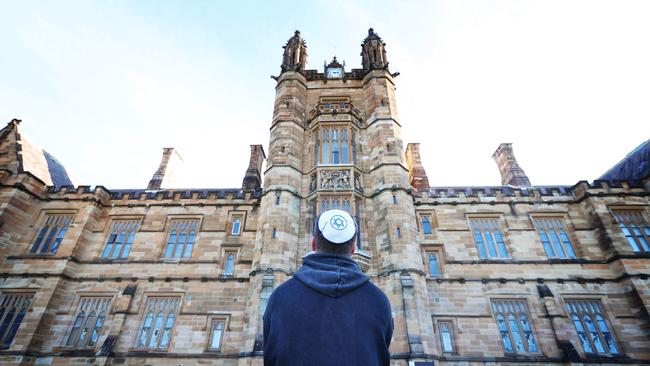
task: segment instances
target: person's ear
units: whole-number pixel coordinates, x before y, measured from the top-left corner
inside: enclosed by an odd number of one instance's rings
[[[316,245],[315,238],[312,238],[312,251],[316,251]]]
[[[351,254],[354,254],[356,249],[356,245],[353,244]]]

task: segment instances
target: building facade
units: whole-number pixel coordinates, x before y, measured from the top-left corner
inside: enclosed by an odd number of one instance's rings
[[[20,133],[20,121],[12,120],[0,133],[0,363],[8,365],[126,364],[145,365],[262,365],[262,315],[272,290],[291,276],[309,252],[314,218],[329,207],[349,211],[360,227],[354,259],[391,300],[395,330],[390,350],[393,365],[556,364],[579,363],[650,364],[650,255],[649,160],[650,142],[646,142],[599,180],[567,186],[533,186],[516,160],[511,144],[500,144],[493,156],[502,175],[502,186],[432,187],[420,159],[419,144],[403,145],[395,95],[395,73],[390,73],[385,42],[371,29],[362,44],[362,68],[349,70],[335,58],[320,71],[306,69],[307,45],[297,30],[285,45],[270,127],[268,151],[253,144],[241,188],[200,190],[171,188],[173,170],[182,160],[178,152],[168,147],[147,189],[113,190],[103,187],[73,186],[63,165],[46,152],[30,144]]]

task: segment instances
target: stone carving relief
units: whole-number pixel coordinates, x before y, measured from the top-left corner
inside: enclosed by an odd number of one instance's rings
[[[346,170],[342,171],[329,170],[321,171],[320,178],[320,183],[319,187],[322,189],[342,189],[351,188],[351,183],[350,172]]]

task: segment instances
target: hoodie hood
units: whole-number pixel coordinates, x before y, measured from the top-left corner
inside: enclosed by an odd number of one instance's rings
[[[357,263],[349,257],[333,254],[315,253],[305,257],[302,267],[294,274],[294,277],[313,289],[330,297],[336,298],[344,295],[352,291],[365,284],[369,279],[361,270]]]

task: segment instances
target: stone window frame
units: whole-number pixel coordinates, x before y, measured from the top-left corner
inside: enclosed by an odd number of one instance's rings
[[[474,212],[472,213],[465,213],[467,227],[472,237],[472,241],[477,254],[478,259],[481,261],[510,261],[514,260],[512,253],[512,246],[509,239],[509,233],[508,224],[504,214],[501,212]],[[502,237],[507,256],[504,257],[500,256],[495,257],[491,256],[481,257],[474,235],[474,231],[472,228],[472,220],[495,220],[499,225],[500,233]],[[498,244],[495,239],[496,239],[492,233],[492,238],[494,241],[495,248],[499,254]],[[489,253],[488,244],[484,241],[486,253]]]
[[[14,313],[12,321],[4,332],[5,333],[0,333],[0,350],[6,350],[11,348],[17,336],[20,334],[21,328],[28,314],[32,311],[36,297],[36,293],[35,289],[24,288],[20,289],[0,289],[0,310],[2,307],[5,297],[14,296],[28,296],[28,304],[24,314],[9,343],[10,344],[3,345],[6,336],[11,329],[9,326],[13,326],[16,319],[16,314]],[[4,322],[7,313],[5,310],[0,318],[0,322]]]
[[[437,220],[436,222],[434,211],[416,211],[417,222],[417,226],[418,230],[425,238],[429,238],[434,234],[433,230],[437,225]],[[431,233],[425,233],[424,231],[423,222],[424,218],[428,218],[431,230]]]
[[[246,226],[247,210],[228,210],[228,220],[226,224],[226,235],[230,237],[241,237],[245,230]],[[240,220],[238,233],[233,234],[233,226],[236,219]]]
[[[440,278],[444,272],[444,269],[446,258],[444,250],[444,246],[441,244],[421,244],[421,253],[424,266],[426,273],[426,278]],[[429,266],[429,262],[428,257],[429,253],[436,253],[438,256],[438,267],[439,273],[438,277],[432,276]]]
[[[621,356],[625,355],[624,342],[622,342],[617,330],[613,325],[610,314],[615,314],[615,313],[607,301],[607,298],[603,296],[597,296],[585,294],[568,294],[561,297],[561,304],[568,323],[568,326],[575,336],[575,343],[579,344],[579,348],[586,356]],[[618,353],[610,353],[586,352],[580,339],[576,328],[569,311],[569,302],[575,302],[573,301],[594,302],[599,303],[602,310],[602,314],[609,331],[613,336],[614,345],[618,348]],[[597,328],[599,335],[602,339],[601,331]]]
[[[134,341],[130,350],[135,352],[142,351],[156,353],[167,353],[173,344],[175,332],[179,322],[180,316],[183,312],[183,308],[185,297],[185,292],[160,292],[150,291],[143,294],[141,303],[139,304],[138,315],[139,313],[136,331],[134,335]],[[166,349],[152,349],[148,347],[139,347],[138,344],[146,316],[147,307],[151,298],[179,298],[179,303],[175,314],[175,318],[173,326],[170,332],[170,337],[168,345]]]
[[[347,121],[329,121],[325,122],[320,122],[310,129],[310,141],[313,141],[313,149],[310,149],[310,158],[312,162],[312,167],[327,166],[346,166],[357,165],[357,149],[358,151],[357,141],[360,135],[360,130],[353,122]],[[344,163],[340,162],[336,163],[331,162],[327,163],[322,163],[323,149],[323,136],[322,131],[326,129],[338,128],[340,136],[340,129],[346,129],[348,152],[348,162]],[[329,156],[332,161],[332,150],[330,146]],[[339,146],[339,157],[342,149]],[[342,145],[339,141],[339,145],[342,146]]]
[[[223,349],[224,341],[226,336],[226,332],[230,331],[231,314],[227,313],[217,313],[208,315],[205,329],[208,333],[208,336],[206,338],[206,343],[204,348],[204,352],[213,353],[223,353]],[[218,348],[211,348],[214,333],[213,331],[215,326],[217,322],[222,322],[224,324]]]
[[[531,212],[529,215],[529,219],[532,227],[536,234],[536,241],[544,251],[544,253],[548,259],[579,259],[582,255],[579,243],[575,234],[574,227],[572,222],[567,212]],[[562,257],[557,256],[549,257],[546,249],[540,235],[540,231],[537,225],[537,220],[541,220],[549,220],[553,219],[557,220],[561,220],[564,226],[564,230],[569,240],[572,249],[575,255],[575,257],[566,256]],[[566,254],[566,248],[562,241],[561,237],[559,237],[560,244],[565,252]],[[550,245],[553,246],[553,241],[549,238]],[[555,248],[551,249],[555,252]]]
[[[631,244],[628,236],[626,236],[621,227],[622,224],[627,223],[630,221],[618,220],[622,213],[637,215],[643,220],[644,226],[640,231],[643,238],[647,241],[650,247],[650,237],[645,226],[650,227],[650,222],[648,210],[648,205],[636,204],[638,205],[629,204],[625,205],[621,204],[608,205],[608,209],[611,215],[613,224],[616,228],[616,232],[623,237],[626,244],[626,248],[629,248],[634,254],[646,254],[650,252],[639,240],[637,235],[632,231],[632,237],[636,246],[641,250],[635,251]],[[626,229],[630,230],[628,226],[626,224]]]
[[[76,293],[74,299],[67,312],[70,317],[67,325],[67,329],[63,338],[60,349],[71,349],[94,350],[101,346],[102,340],[110,331],[109,321],[112,321],[112,311],[116,305],[117,294],[115,292],[107,291],[81,291]],[[80,310],[79,306],[84,298],[93,298],[97,299],[101,298],[108,299],[109,303],[106,313],[106,317],[104,321],[103,326],[96,345],[89,347],[79,347],[75,345],[67,345],[69,339],[73,330],[73,327]]]
[[[542,345],[540,341],[539,332],[535,323],[534,318],[531,313],[531,309],[528,297],[498,296],[490,296],[488,299],[488,305],[493,323],[496,327],[498,339],[498,342],[505,355],[532,355],[534,356],[542,354]],[[515,341],[512,337],[510,326],[506,324],[511,339],[511,343],[514,348],[513,352],[507,352],[504,347],[497,319],[493,306],[495,301],[507,302],[519,302],[523,304],[525,308],[528,322],[530,326],[537,350],[533,352],[528,351],[524,352],[517,352],[516,349]],[[520,325],[519,319],[517,319],[517,325]],[[524,345],[528,350],[528,344]]]
[[[445,317],[443,318],[439,318],[434,320],[435,324],[434,328],[434,332],[438,334],[437,339],[439,343],[440,347],[440,352],[444,354],[453,355],[457,355],[458,351],[456,339],[456,333],[457,333],[454,319]],[[451,335],[451,339],[452,351],[445,351],[443,345],[442,332],[440,331],[440,327],[441,323],[449,324],[449,327]]]
[[[174,262],[179,261],[186,261],[191,260],[194,253],[199,242],[201,234],[203,221],[203,215],[197,214],[179,215],[177,214],[167,215],[165,222],[165,225],[163,229],[164,234],[159,256],[160,260],[165,261],[170,261]],[[181,258],[165,257],[165,254],[169,239],[173,226],[173,221],[191,221],[193,220],[198,221],[197,230],[194,240],[193,247],[189,258],[184,258],[181,252]]]
[[[78,211],[77,209],[43,209],[39,214],[35,224],[29,227],[34,230],[27,248],[27,254],[33,256],[51,256],[56,255],[70,229],[74,227]],[[49,249],[46,253],[41,253],[41,248],[43,243],[39,243],[39,247],[34,247],[44,226],[47,221],[48,217],[57,216],[66,216],[70,215],[70,220],[67,225],[66,230],[61,238],[61,242],[57,247],[56,252],[51,253]],[[37,252],[33,252],[34,248],[38,249]],[[53,237],[54,243],[57,239]],[[50,232],[49,229],[46,234]],[[46,239],[46,236],[42,239]]]
[[[115,258],[111,257],[104,257],[103,254],[106,248],[109,238],[111,234],[114,223],[121,221],[138,221],[137,226],[135,230],[135,234],[133,242],[129,251],[129,256],[133,249],[133,245],[135,242],[135,237],[142,228],[144,220],[145,215],[110,215],[109,220],[107,220],[103,231],[103,237],[104,239],[102,247],[100,249],[97,259],[100,260],[128,260],[128,255],[124,259],[120,256]]]

